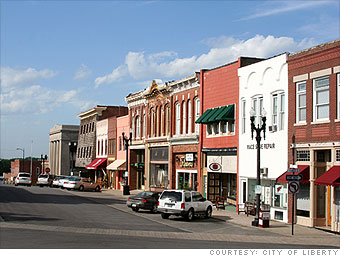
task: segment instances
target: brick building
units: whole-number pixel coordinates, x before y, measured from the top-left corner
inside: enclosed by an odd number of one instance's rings
[[[42,161],[32,160],[32,172],[31,169],[31,160],[29,159],[21,160],[23,159],[17,159],[11,162],[11,172],[10,176],[14,179],[18,174],[20,172],[32,173],[31,174],[32,180],[32,184],[35,184],[37,181],[38,176],[42,173]],[[46,162],[45,165],[47,164]]]
[[[201,115],[196,122],[200,125],[200,146],[202,153],[199,158],[200,167],[204,182],[202,188],[204,193],[209,200],[215,201],[218,196],[224,197],[225,200],[232,204],[237,205],[237,180],[238,166],[237,162],[238,146],[238,123],[236,118],[239,112],[238,108],[239,94],[239,80],[237,71],[239,67],[245,66],[260,60],[249,58],[239,58],[238,61],[219,67],[208,70],[201,70],[200,78],[201,84],[200,92],[201,100]]]
[[[314,47],[292,54],[288,58],[289,102],[288,106],[289,116],[289,128],[288,133],[289,151],[288,160],[290,164],[305,166],[301,172],[304,182],[300,186],[300,192],[296,194],[296,220],[298,224],[314,227],[319,226],[340,232],[340,145],[340,39]],[[292,198],[290,194],[289,201],[289,222],[292,222]]]
[[[200,154],[199,143],[199,132],[198,125],[195,124],[195,120],[200,116],[200,77],[199,73],[195,73],[188,77],[174,81],[168,83],[171,91],[172,103],[170,110],[172,114],[172,122],[169,141],[171,145],[170,150],[170,174],[169,179],[171,188],[180,189],[195,189],[200,190],[199,184],[202,184],[198,161],[198,155]]]
[[[95,180],[97,176],[101,174],[95,170],[105,167],[106,169],[106,160],[98,159],[97,161],[93,162],[96,158],[97,149],[96,130],[97,122],[114,116],[119,116],[126,115],[128,111],[127,107],[119,106],[102,106],[98,105],[77,115],[80,119],[80,126],[78,138],[76,160],[75,164],[76,168],[80,169],[88,175],[91,179]],[[107,148],[107,145],[103,145],[103,148]],[[86,167],[87,171],[84,171]]]

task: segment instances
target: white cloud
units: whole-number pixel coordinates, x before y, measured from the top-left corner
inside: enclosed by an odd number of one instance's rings
[[[185,58],[178,58],[176,53],[172,52],[166,52],[147,54],[144,52],[129,52],[126,56],[125,63],[114,69],[112,73],[105,76],[99,77],[95,80],[96,87],[105,83],[112,83],[124,77],[129,76],[136,80],[143,79],[148,79],[158,77],[174,79],[191,74],[197,70],[216,67],[237,60],[238,57],[243,56],[265,58],[285,52],[293,52],[310,47],[316,44],[313,39],[305,39],[300,41],[296,41],[290,37],[278,37],[257,35],[247,40],[241,40],[230,37],[211,38],[204,41],[209,44],[215,46],[207,52],[199,56],[193,56]]]
[[[46,113],[51,111],[55,108],[66,104],[70,104],[79,108],[83,109],[94,102],[87,102],[79,99],[78,91],[74,90],[56,90],[34,84],[37,80],[51,78],[55,76],[57,73],[47,69],[37,70],[33,68],[21,69],[16,69],[9,67],[1,67],[1,84],[2,88],[0,96],[1,114],[5,115],[8,114],[26,114],[30,113],[37,114]]]
[[[79,80],[87,78],[91,75],[92,71],[84,64],[82,64],[78,69],[74,75],[73,79],[75,80]]]
[[[20,87],[25,86],[25,85],[34,83],[42,79],[46,79],[54,77],[57,73],[54,71],[47,69],[37,70],[33,68],[21,69],[15,69],[8,67],[1,67],[0,73],[1,75],[0,77],[2,90],[4,90],[5,91],[15,87]]]
[[[101,77],[97,77],[95,80],[95,88],[97,88],[102,84],[108,84],[118,80],[123,77],[127,75],[127,69],[125,65],[121,65],[112,71],[113,72],[109,74]]]
[[[274,5],[267,9],[263,6],[257,10],[253,10],[254,14],[245,17],[238,20],[238,21],[242,21],[247,20],[263,17],[294,11],[313,7],[317,7],[323,5],[330,4],[334,4],[335,1],[321,0],[323,1],[288,1],[280,2],[282,1],[273,2],[269,2],[270,5],[274,4]],[[279,3],[279,5],[276,4]]]

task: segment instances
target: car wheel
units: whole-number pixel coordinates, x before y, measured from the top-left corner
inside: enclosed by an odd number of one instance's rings
[[[95,190],[96,192],[100,192],[100,186],[96,186]]]
[[[165,213],[162,213],[161,216],[163,219],[168,219],[170,215]]]
[[[194,216],[194,211],[191,207],[191,210],[190,208],[186,216],[186,220],[188,221],[192,221],[192,220]]]
[[[157,213],[157,206],[158,205],[154,204],[151,210],[152,213]]]
[[[40,187],[43,187],[43,185],[40,185]]]
[[[15,184],[15,186],[18,186],[18,184]]]
[[[79,191],[84,191],[84,186],[81,185],[79,188]]]
[[[212,210],[211,206],[209,206],[206,211],[205,216],[206,219],[210,218],[212,215]]]
[[[135,207],[132,207],[132,210],[136,212],[138,212],[139,208]]]

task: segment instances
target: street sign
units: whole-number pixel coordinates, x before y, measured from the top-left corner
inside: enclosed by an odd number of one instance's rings
[[[45,170],[46,173],[50,173],[50,168],[47,167]]]
[[[262,192],[262,186],[260,185],[255,185],[255,194],[261,194]]]
[[[275,185],[275,194],[280,195],[282,195],[284,190],[284,186],[282,185]]]
[[[298,181],[302,180],[302,175],[288,175],[287,173],[286,177],[286,181]]]
[[[300,186],[298,181],[290,181],[288,184],[288,191],[290,194],[294,194],[299,192],[299,188]]]
[[[298,165],[296,165],[290,164],[290,168],[293,169],[297,169],[298,167]]]
[[[289,169],[286,171],[295,173],[297,172],[300,172],[300,169]]]

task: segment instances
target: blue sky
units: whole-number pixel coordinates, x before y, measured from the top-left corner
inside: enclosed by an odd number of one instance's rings
[[[25,156],[32,154],[37,157],[41,154],[48,154],[49,146],[49,130],[56,124],[80,124],[77,114],[98,104],[107,105],[126,105],[124,98],[131,92],[136,92],[148,86],[152,79],[173,80],[185,77],[204,68],[211,68],[231,62],[241,56],[269,57],[286,51],[294,52],[339,38],[339,1],[161,1],[1,1],[1,61],[0,65],[1,89],[1,158],[21,157],[23,152],[15,150],[18,147],[25,148]]]

